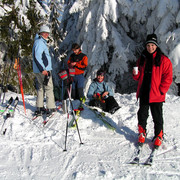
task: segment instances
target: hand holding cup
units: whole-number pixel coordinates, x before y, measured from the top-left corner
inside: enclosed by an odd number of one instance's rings
[[[137,75],[138,73],[138,67],[136,66],[134,67],[133,68],[133,75]]]

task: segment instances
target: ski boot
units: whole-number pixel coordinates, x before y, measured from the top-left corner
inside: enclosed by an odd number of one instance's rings
[[[35,116],[42,116],[46,111],[47,110],[43,107],[37,107],[37,109],[34,113]]]
[[[47,109],[46,112],[46,116],[48,117],[52,115],[54,111],[55,113],[56,109],[54,108],[51,109]]]
[[[161,146],[163,139],[163,132],[161,129],[161,131],[157,137],[155,137],[154,144],[154,146],[156,149],[160,147],[158,146]]]
[[[138,138],[138,145],[141,146],[144,144],[146,136],[146,132],[145,131],[141,125],[138,125],[138,129],[139,133]]]

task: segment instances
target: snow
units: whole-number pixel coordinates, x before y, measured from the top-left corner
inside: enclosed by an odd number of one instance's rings
[[[71,120],[72,115],[68,118],[60,108],[47,125],[43,127],[41,118],[32,121],[33,113],[35,110],[36,98],[33,96],[25,95],[27,113],[25,116],[21,95],[18,93],[20,100],[15,113],[15,117],[8,118],[3,129],[1,127],[5,116],[1,116],[0,127],[0,179],[13,180],[60,180],[117,180],[121,179],[126,180],[132,179],[139,180],[148,179],[159,180],[180,179],[180,150],[179,146],[180,138],[180,125],[178,108],[180,110],[180,97],[170,94],[178,91],[173,82],[164,106],[164,130],[165,134],[163,143],[154,159],[154,163],[152,167],[136,166],[128,164],[134,157],[138,133],[137,130],[137,116],[138,106],[135,93],[129,94],[114,94],[117,101],[121,107],[114,115],[106,114],[108,120],[116,126],[116,131],[110,130],[86,106],[78,121],[78,125],[83,145],[80,145],[79,137],[76,128],[69,128],[67,139],[67,152],[63,151],[65,147],[65,142],[66,122]],[[174,78],[176,83],[180,83],[180,65],[179,61],[180,53],[180,47],[179,43],[180,37],[180,29],[178,25],[180,21],[179,0],[162,0],[158,1],[154,0],[150,1],[146,0],[113,0],[109,1],[95,0],[67,0],[60,30],[64,32],[63,41],[59,45],[59,49],[63,58],[67,52],[67,58],[72,43],[77,42],[81,44],[83,52],[87,54],[89,61],[86,87],[85,92],[95,75],[97,70],[106,63],[108,66],[108,81],[115,85],[114,80],[118,75],[122,75],[129,70],[129,61],[134,62],[137,58],[137,49],[143,50],[141,45],[145,39],[147,34],[154,32],[158,35],[159,43],[161,48],[170,58],[173,64],[173,70]],[[154,136],[154,126],[151,115],[149,116],[147,129],[148,131],[147,139],[140,157],[140,162],[143,163],[148,157],[151,152],[153,143],[151,141]],[[15,7],[21,7],[18,14],[19,19],[21,23],[25,22],[26,27],[30,28],[29,21],[25,15],[29,6],[29,0],[15,0]],[[36,8],[42,17],[49,16],[51,11],[48,5],[51,1],[42,1],[42,6],[36,1]],[[0,18],[12,10],[11,6],[4,5],[0,7]],[[15,99],[17,95],[9,91],[6,95],[6,102],[12,95]],[[130,78],[120,81],[131,85]],[[73,101],[74,108],[78,107],[79,101]],[[2,131],[7,128],[6,134],[2,136]],[[112,53],[112,58],[107,56],[107,52]]]
[[[106,113],[107,119],[116,126],[116,131],[110,130],[95,116],[93,112],[86,107],[82,113],[78,123],[79,130],[83,145],[80,145],[79,137],[76,128],[69,128],[67,139],[67,152],[63,151],[65,147],[65,133],[67,120],[67,116],[61,109],[55,114],[47,125],[43,127],[41,118],[31,121],[33,113],[35,109],[35,105],[36,97],[25,94],[26,110],[27,114],[25,116],[21,95],[10,92],[7,92],[5,98],[6,102],[11,96],[15,97],[18,96],[20,101],[15,112],[15,117],[7,119],[6,123],[1,133],[0,144],[1,144],[0,155],[0,179],[32,180],[70,180],[74,179],[79,180],[88,180],[141,179],[160,179],[167,180],[171,179],[176,180],[180,179],[180,147],[180,123],[179,119],[180,97],[168,94],[166,100],[163,106],[164,110],[164,130],[165,134],[163,143],[155,157],[153,166],[146,167],[142,165],[139,166],[127,164],[133,159],[136,148],[137,136],[137,116],[138,104],[136,100],[135,93],[122,95],[116,93],[115,97],[121,108],[113,115]],[[152,144],[151,140],[154,136],[152,119],[149,115],[147,130],[147,139],[140,157],[140,161],[144,162],[150,153],[152,148]],[[77,100],[72,102],[75,108],[80,104]],[[6,135],[1,135],[4,128],[7,128]],[[1,117],[1,125],[2,127],[3,117]],[[68,120],[72,118],[71,114]]]

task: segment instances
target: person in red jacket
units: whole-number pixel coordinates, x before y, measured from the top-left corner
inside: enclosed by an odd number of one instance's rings
[[[72,44],[72,48],[73,54],[72,53],[68,61],[68,67],[70,68],[74,68],[75,70],[75,75],[73,79],[72,86],[72,98],[75,99],[79,99],[81,101],[85,100],[84,92],[83,91],[84,87],[84,83],[85,79],[84,76],[84,72],[86,69],[88,64],[88,60],[87,56],[83,53],[82,52],[79,44],[76,43]]]
[[[138,84],[136,97],[140,99],[140,104],[139,109],[137,114],[138,118],[138,129],[139,133],[138,140],[139,145],[141,145],[145,142],[146,134],[146,128],[149,108],[150,108],[154,124],[155,137],[154,138],[154,147],[156,148],[160,146],[162,142],[163,138],[163,102],[165,102],[165,96],[172,82],[172,64],[170,60],[167,56],[165,56],[159,47],[156,34],[148,34],[146,41],[146,48],[145,48],[137,62],[138,72],[136,73],[133,69],[133,79],[138,81]]]

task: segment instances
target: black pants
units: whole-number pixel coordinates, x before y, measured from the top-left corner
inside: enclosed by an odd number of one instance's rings
[[[113,96],[109,96],[107,99],[106,98],[104,103],[96,99],[92,99],[89,103],[90,106],[95,106],[101,108],[103,111],[110,112],[113,108],[118,107],[119,107],[118,103],[116,101]]]
[[[141,102],[141,99],[140,102],[140,107],[137,114],[138,116],[138,125],[140,125],[146,130],[147,121],[149,114],[149,106],[150,108],[154,124],[155,136],[156,136],[161,132],[159,131],[163,130],[163,112],[162,108],[163,106],[163,102],[153,103],[149,103],[149,104]]]

